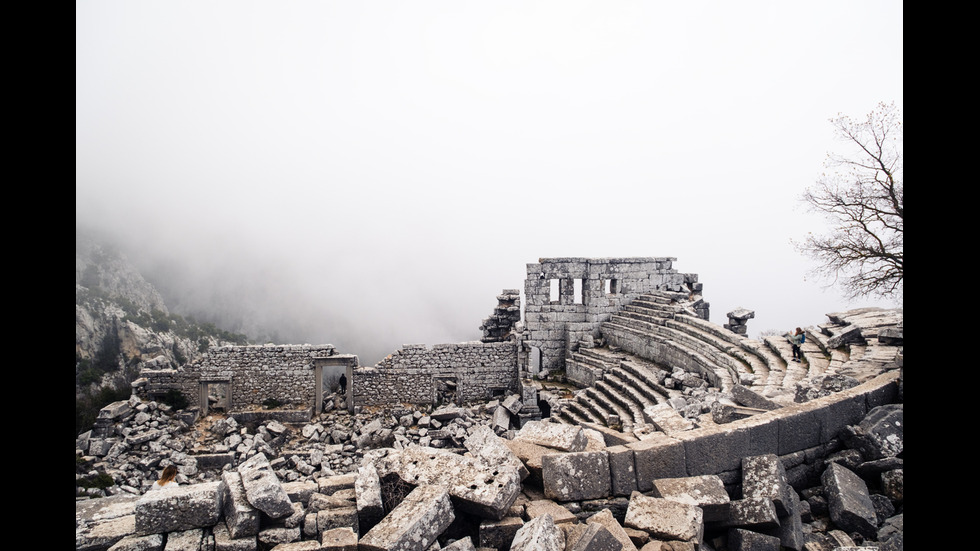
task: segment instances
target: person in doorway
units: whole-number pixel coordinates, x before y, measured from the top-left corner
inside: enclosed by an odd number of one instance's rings
[[[787,339],[791,344],[793,357],[792,361],[800,363],[802,359],[801,345],[805,342],[805,335],[801,328],[797,327],[794,332],[787,333]]]
[[[340,394],[345,394],[346,392],[347,381],[346,376],[345,374],[342,374],[339,380],[339,390]]]
[[[154,490],[171,487],[179,486],[178,482],[175,479],[178,472],[175,465],[170,465],[165,467],[161,474],[160,478],[154,482],[150,490]]]

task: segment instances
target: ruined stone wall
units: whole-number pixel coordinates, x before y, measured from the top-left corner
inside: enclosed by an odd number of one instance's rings
[[[310,407],[314,404],[316,387],[315,368],[316,359],[333,356],[335,352],[333,345],[264,345],[260,346],[229,346],[213,348],[198,362],[186,365],[176,370],[144,370],[140,376],[146,379],[145,390],[148,394],[161,394],[171,387],[182,392],[191,404],[197,404],[200,399],[202,384],[225,385],[230,394],[230,407],[234,410],[260,405],[265,401],[271,399],[301,407]]]
[[[236,409],[258,405],[269,398],[298,406],[309,406],[313,404],[315,391],[314,368],[314,358],[333,355],[335,349],[332,345],[267,345],[263,346],[236,346],[222,347],[209,351],[202,365],[202,381],[231,381],[231,408]]]
[[[359,367],[354,370],[352,389],[355,405],[379,405],[395,403],[427,404],[452,402],[461,403],[492,398],[496,393],[515,392],[517,388],[517,345],[512,342],[483,343],[478,342],[433,345],[430,349],[425,345],[407,345],[373,367]]]
[[[525,281],[525,325],[527,330],[524,345],[541,350],[541,369],[563,369],[565,356],[581,338],[598,336],[599,325],[624,306],[644,293],[660,290],[680,292],[700,292],[702,286],[697,281],[697,275],[679,273],[672,267],[675,257],[642,257],[638,258],[541,258],[538,263],[527,264],[527,277]],[[702,318],[708,319],[706,306]]]

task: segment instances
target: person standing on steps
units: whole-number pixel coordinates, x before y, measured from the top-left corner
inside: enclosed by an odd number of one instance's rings
[[[339,393],[343,395],[347,392],[346,391],[347,381],[345,373],[340,376],[339,383]]]
[[[794,332],[786,333],[787,340],[791,343],[793,356],[792,361],[800,363],[802,359],[801,345],[805,342],[805,335],[803,331],[800,327],[797,327]]]

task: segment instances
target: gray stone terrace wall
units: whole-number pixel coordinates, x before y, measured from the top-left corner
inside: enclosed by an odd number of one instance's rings
[[[461,343],[432,345],[431,349],[425,345],[407,345],[372,367],[359,367],[354,369],[351,389],[355,405],[378,405],[396,403],[432,404],[444,401],[459,403],[492,398],[496,394],[515,392],[518,388],[517,345],[512,342],[465,342]]]
[[[700,294],[701,284],[697,282],[697,275],[679,273],[672,267],[675,257],[638,257],[634,258],[542,258],[536,263],[527,264],[527,277],[525,281],[525,325],[528,333],[524,341],[525,346],[538,348],[541,353],[540,369],[563,369],[565,356],[579,340],[587,336],[598,336],[599,325],[624,306],[644,293],[660,290],[680,292],[692,291]],[[558,296],[552,297],[552,280],[557,281]],[[705,306],[703,319],[708,319],[707,307]]]

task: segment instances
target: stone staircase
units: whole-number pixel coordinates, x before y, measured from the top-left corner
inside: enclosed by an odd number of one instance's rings
[[[792,348],[784,336],[769,336],[759,340],[750,339],[698,317],[676,300],[676,295],[652,293],[637,298],[603,323],[600,330],[605,346],[590,348],[583,345],[566,360],[566,373],[584,388],[575,393],[573,398],[562,401],[553,413],[561,422],[599,424],[641,437],[657,430],[649,413],[654,406],[672,402],[684,394],[677,386],[664,384],[668,377],[676,378],[677,368],[701,377],[722,396],[729,397],[735,385],[745,387],[778,405],[793,404],[797,385],[805,379],[830,375],[846,375],[862,382],[882,372],[895,362],[896,346],[877,346],[877,322],[885,328],[887,316],[869,310],[832,319],[831,323],[806,328],[807,339],[802,348],[803,362],[792,362]],[[856,328],[868,333],[862,338]]]

